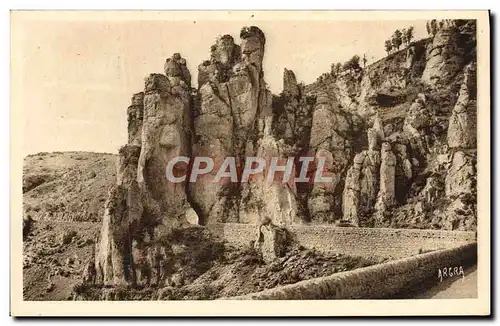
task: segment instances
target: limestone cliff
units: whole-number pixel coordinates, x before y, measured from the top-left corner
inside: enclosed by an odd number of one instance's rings
[[[276,225],[299,223],[335,223],[340,220],[361,226],[440,228],[470,230],[475,228],[476,175],[475,26],[471,21],[443,21],[434,37],[413,42],[408,47],[366,67],[346,70],[337,75],[327,75],[311,85],[300,84],[292,70],[284,69],[282,94],[274,95],[267,89],[262,66],[266,42],[265,34],[258,27],[244,27],[240,32],[240,45],[229,35],[220,36],[210,50],[210,58],[199,65],[197,88],[191,88],[191,75],[183,58],[177,53],[165,61],[164,74],[152,74],[146,78],[143,92],[135,94],[128,109],[128,143],[120,150],[116,182],[109,191],[96,258],[97,269],[104,283],[161,281],[165,279],[161,257],[167,257],[170,249],[167,239],[170,231],[189,223],[201,224],[227,222],[260,223],[265,219]],[[240,178],[247,157],[257,157],[269,163],[273,156],[281,166],[290,163],[292,177],[287,181],[266,182],[267,172],[246,180],[216,179],[216,174],[227,157],[232,157]],[[210,157],[215,161],[212,172],[200,175],[196,182],[170,183],[166,178],[166,164],[176,155],[191,158],[189,164],[176,166],[176,173],[190,174],[195,157]],[[313,176],[320,168],[315,165],[319,158],[325,158],[321,173],[332,178],[332,182],[314,183],[300,181],[304,158],[317,159],[308,167],[307,176]],[[147,266],[158,266],[157,270],[149,271]]]
[[[263,135],[264,116],[270,114],[271,94],[266,88],[262,68],[265,43],[265,37],[262,31],[256,27],[245,28],[240,31],[241,45],[234,44],[234,40],[230,35],[221,36],[211,48],[211,59],[202,63],[199,67],[198,89],[200,101],[199,112],[195,112],[194,123],[195,138],[192,150],[193,156],[207,156],[213,158],[216,168],[220,167],[226,157],[235,157],[235,165],[242,170],[247,156],[256,156],[259,138]],[[191,183],[188,190],[193,201],[199,208],[199,213],[203,223],[222,222],[250,222],[249,218],[240,220],[240,210],[245,210],[243,198],[249,196],[241,183],[228,180],[213,182],[218,169],[214,170],[197,182]]]
[[[461,39],[460,31],[458,27],[459,21],[453,20],[442,20],[437,24],[438,28],[437,32],[434,36],[432,42],[428,45],[426,54],[427,60],[426,66],[422,76],[422,81],[432,85],[449,82],[462,68],[465,60],[464,49],[461,43]]]

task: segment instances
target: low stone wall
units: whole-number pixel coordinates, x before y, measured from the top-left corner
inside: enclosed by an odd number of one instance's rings
[[[395,297],[400,293],[421,288],[426,288],[439,281],[438,276],[438,269],[461,266],[466,267],[475,264],[477,259],[477,243],[470,243],[458,247],[436,251],[351,271],[334,274],[330,276],[307,280],[292,284],[242,296],[226,298],[221,298],[227,300],[304,300],[327,299],[381,299]]]
[[[318,225],[312,226],[295,225],[286,227],[297,243],[308,249],[315,249],[321,252],[334,252],[349,255],[365,257],[376,257],[398,259],[415,255],[427,251],[451,248],[476,241],[476,236],[474,232],[433,230],[405,229],[373,228],[337,227],[330,225]],[[214,224],[205,226],[215,234],[221,237],[230,244],[237,247],[246,247],[256,239],[257,226],[252,224],[226,223],[228,224]]]

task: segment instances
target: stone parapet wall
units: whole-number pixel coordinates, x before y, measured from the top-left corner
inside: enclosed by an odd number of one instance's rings
[[[376,257],[396,259],[412,256],[429,251],[452,248],[468,243],[475,242],[476,238],[475,232],[461,231],[428,230],[410,229],[367,228],[347,227],[337,227],[330,225],[317,225],[313,226],[293,225],[286,227],[290,234],[298,244],[309,249],[315,249],[321,252],[334,252],[349,255],[365,257]],[[213,224],[205,226],[216,235],[222,238],[232,245],[238,247],[245,247],[251,245],[256,238],[257,226],[253,224],[225,223],[227,224]]]
[[[438,269],[461,266],[465,268],[476,263],[477,255],[477,243],[470,243],[458,247],[441,250],[402,259],[345,272],[334,274],[330,276],[307,280],[292,284],[242,296],[227,298],[222,298],[228,300],[306,300],[329,299],[380,299],[397,297],[399,293],[429,287],[433,284],[439,282]],[[458,275],[454,277],[462,277]]]

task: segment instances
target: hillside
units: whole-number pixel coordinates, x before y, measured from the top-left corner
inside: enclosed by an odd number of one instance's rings
[[[82,152],[55,152],[53,153],[41,153],[27,156],[24,161],[23,172],[23,204],[25,217],[31,216],[34,220],[53,220],[101,222],[104,210],[104,203],[107,197],[108,189],[116,182],[116,155],[100,153]]]

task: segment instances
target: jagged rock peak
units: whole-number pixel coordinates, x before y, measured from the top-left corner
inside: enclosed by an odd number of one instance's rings
[[[300,95],[300,89],[297,83],[296,77],[293,71],[286,68],[284,68],[283,83],[283,93],[294,97],[299,97]]]
[[[255,26],[252,26],[248,27],[243,27],[240,32],[240,38],[242,39],[246,39],[254,37],[259,39],[260,43],[265,44],[265,36],[262,30],[259,28]]]
[[[384,132],[382,123],[378,114],[379,113],[376,113],[374,119],[373,125],[371,129],[370,127],[367,132],[368,142],[369,146],[369,150],[378,150],[380,147],[381,143],[384,139]]]
[[[211,48],[211,62],[215,62],[220,63],[224,65],[233,65],[240,60],[241,55],[241,51],[240,46],[234,43],[234,38],[230,35],[226,34],[218,37],[215,43]]]
[[[168,79],[165,75],[154,73],[151,74],[145,78],[145,92],[146,94],[150,92],[159,91],[169,91],[170,89],[170,83]]]
[[[131,99],[131,105],[127,108],[128,126],[128,144],[140,145],[141,141],[142,123],[143,119],[144,103],[144,92],[140,92],[133,95]]]
[[[262,67],[262,62],[264,54],[265,36],[263,32],[258,27],[254,26],[248,27],[243,27],[240,33],[241,42],[242,58],[245,63],[255,65],[260,71]]]
[[[191,83],[191,76],[189,71],[186,65],[186,60],[178,53],[174,53],[171,58],[167,58],[164,66],[165,74],[169,79],[173,85],[178,84],[182,81],[186,85],[184,86],[190,87]]]

